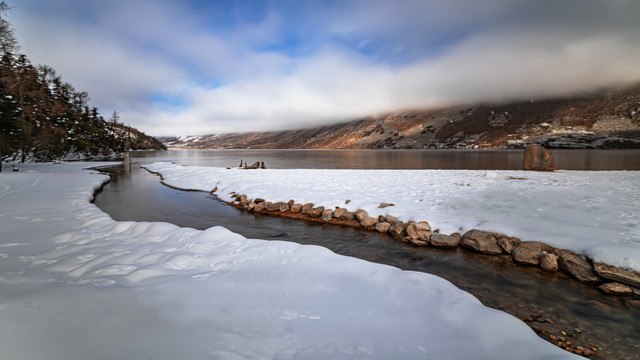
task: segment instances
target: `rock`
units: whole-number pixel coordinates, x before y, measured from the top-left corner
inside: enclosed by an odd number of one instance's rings
[[[280,210],[280,205],[285,203],[279,202],[275,203],[271,203],[267,201],[265,201],[265,209],[267,209],[267,211],[276,211]]]
[[[385,216],[379,215],[377,219],[379,223],[380,222],[386,222],[386,220]]]
[[[265,209],[268,211],[273,212],[271,211],[276,211],[279,209],[279,205],[278,203],[266,202],[265,203]]]
[[[456,247],[460,244],[461,240],[460,234],[456,233],[449,235],[437,233],[433,233],[431,236],[430,242],[432,246],[437,247],[449,248],[450,247]]]
[[[376,218],[371,217],[367,216],[360,221],[361,226],[364,227],[370,227],[376,225],[378,222]],[[357,213],[356,216],[357,218]]]
[[[392,203],[382,203],[377,207],[380,208],[384,208],[394,206],[396,205]]]
[[[256,205],[256,203],[252,201],[247,207],[248,210],[254,210],[254,209]]]
[[[349,204],[351,201],[352,200],[347,200],[346,199],[345,204]]]
[[[240,205],[244,206],[249,204],[249,202],[246,195],[240,195],[239,199],[240,203]]]
[[[290,199],[287,204],[290,208],[293,204],[295,204],[295,201],[292,199]]]
[[[541,254],[539,259],[541,268],[545,271],[552,272],[554,272],[558,270],[558,256],[554,254],[545,252]]]
[[[355,217],[356,217],[358,221],[362,221],[364,219],[368,217],[368,215],[367,211],[360,209],[358,209],[355,213]]]
[[[407,225],[400,221],[396,222],[391,224],[389,231],[389,232],[393,237],[397,239],[401,239],[405,237],[406,233],[405,230]]]
[[[539,242],[531,241],[526,241],[519,244],[512,252],[512,257],[515,262],[522,264],[531,265],[536,266],[540,264],[540,257],[543,252],[549,252],[553,249],[551,247],[545,244]]]
[[[293,213],[300,213],[302,209],[302,205],[300,204],[295,204],[291,205],[290,211]]]
[[[506,236],[498,238],[498,244],[507,254],[511,254],[512,252],[521,242],[519,239],[511,237],[507,237]]]
[[[555,250],[554,252],[559,257],[558,261],[559,269],[569,273],[570,274],[580,281],[586,283],[596,283],[601,281],[602,279],[594,270],[590,262],[579,255],[567,250]]]
[[[385,221],[391,224],[397,223],[399,221],[397,217],[391,215],[387,215],[385,218]]]
[[[254,201],[256,204],[260,203],[265,202],[265,200],[261,198],[258,198],[254,199]]]
[[[387,222],[378,222],[375,226],[375,230],[379,232],[384,233],[388,232],[391,226],[392,225]]]
[[[523,159],[523,170],[544,171],[554,171],[554,159],[553,154],[546,149],[539,145],[533,144],[529,144],[525,149]]]
[[[324,207],[320,206],[321,207],[314,208],[310,210],[308,214],[312,217],[317,218],[321,217],[323,212],[325,211]]]
[[[301,211],[302,214],[309,214],[309,212],[313,209],[314,205],[313,203],[307,203],[302,206]]]
[[[426,241],[418,239],[413,239],[409,237],[408,238],[408,242],[415,246],[428,246],[429,243]]]
[[[262,202],[256,203],[253,210],[256,212],[260,212],[265,210],[266,204],[264,201]]]
[[[337,218],[341,218],[348,210],[344,208],[337,208],[333,213],[333,217]]]
[[[279,202],[277,203],[278,207],[278,210],[281,212],[285,212],[290,210],[290,207],[288,203],[283,202]]]
[[[594,268],[597,274],[598,274],[604,278],[612,280],[626,284],[632,286],[640,288],[640,274],[632,271],[621,268],[608,265],[602,263],[594,262]]]
[[[355,214],[352,212],[347,211],[339,217],[343,220],[349,221],[353,221],[355,218]]]
[[[331,209],[327,209],[323,211],[321,215],[322,220],[327,222],[333,219],[333,210]]]
[[[418,222],[409,224],[405,230],[410,238],[415,240],[415,239],[427,242],[430,240],[432,233],[430,226],[426,221],[422,221]]]
[[[625,284],[614,282],[612,283],[608,283],[600,285],[599,287],[604,293],[614,295],[623,295],[621,296],[629,295],[633,295],[633,289],[629,286]]]
[[[481,253],[497,255],[502,253],[502,248],[498,244],[497,240],[498,238],[497,234],[485,231],[475,229],[467,232],[464,235],[461,242],[463,246],[473,249]]]

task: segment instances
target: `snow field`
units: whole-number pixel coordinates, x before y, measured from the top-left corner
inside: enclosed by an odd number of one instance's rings
[[[81,170],[93,164],[25,164],[19,173],[0,173],[0,254],[0,346],[4,358],[17,360],[46,358],[85,359],[385,359],[551,359],[578,358],[538,338],[524,323],[509,315],[483,306],[477,299],[440,278],[428,274],[412,272],[334,254],[325,248],[285,242],[246,239],[219,226],[201,231],[165,223],[116,222],[89,202],[92,193],[107,177]]]
[[[526,240],[541,241],[557,248],[570,250],[588,256],[594,260],[640,272],[640,171],[557,171],[551,173],[516,171],[448,170],[349,170],[283,169],[250,170],[187,166],[165,163],[145,164],[148,169],[163,174],[166,183],[176,187],[210,191],[217,186],[216,195],[226,201],[232,201],[231,192],[245,194],[250,198],[263,198],[273,202],[294,200],[298,203],[310,203],[327,208],[343,207],[351,211],[364,208],[370,216],[393,215],[404,221],[428,221],[433,229],[439,229],[442,233],[465,232],[475,228],[496,232]],[[396,205],[381,209],[377,207],[384,202]]]

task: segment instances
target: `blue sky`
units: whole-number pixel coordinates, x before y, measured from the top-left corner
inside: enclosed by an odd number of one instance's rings
[[[290,129],[348,120],[400,109],[434,107],[467,102],[524,99],[562,95],[609,85],[640,80],[640,26],[637,17],[640,13],[640,2],[633,0],[392,0],[225,1],[115,0],[7,0],[13,8],[10,17],[23,50],[35,64],[49,64],[79,90],[88,91],[94,105],[105,115],[117,109],[123,121],[153,135],[190,135],[242,131]]]

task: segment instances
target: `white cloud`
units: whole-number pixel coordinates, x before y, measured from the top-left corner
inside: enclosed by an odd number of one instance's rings
[[[297,63],[293,72],[286,77],[265,76],[212,89],[199,89],[187,111],[175,117],[180,124],[189,124],[190,133],[204,133],[267,130],[306,127],[339,120],[346,120],[401,108],[417,108],[472,101],[501,101],[565,95],[584,90],[640,79],[640,47],[631,48],[625,41],[613,35],[586,39],[555,49],[536,46],[537,37],[524,42],[522,37],[505,37],[501,39],[479,39],[466,43],[438,58],[414,64],[397,70],[369,62],[364,58],[342,53],[330,52]]]
[[[223,32],[207,23],[207,16],[171,2],[140,1],[85,4],[80,7],[85,17],[79,17],[67,6],[54,13],[17,13],[17,32],[25,52],[34,62],[51,65],[79,90],[87,90],[96,105],[106,114],[117,108],[123,121],[154,135],[179,135],[305,127],[355,118],[407,107],[413,108],[480,100],[494,101],[566,94],[610,84],[640,80],[640,43],[636,36],[640,28],[630,15],[637,5],[621,0],[611,0],[605,8],[599,1],[566,2],[491,0],[477,10],[477,3],[466,1],[424,2],[354,1],[339,11],[313,3],[297,12],[308,15],[308,22],[275,8],[268,9],[262,18],[228,25]],[[150,101],[155,94],[184,99],[184,104],[164,104]],[[285,46],[301,46],[304,51],[267,50],[269,44],[278,42],[280,36]],[[287,44],[286,36],[298,36],[292,44]],[[29,0],[32,6],[41,0]]]

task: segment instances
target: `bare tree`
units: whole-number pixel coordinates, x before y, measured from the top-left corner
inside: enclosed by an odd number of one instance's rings
[[[15,36],[13,29],[11,25],[7,20],[7,13],[10,9],[9,5],[7,4],[5,0],[1,0],[0,3],[0,55],[9,54],[16,54],[19,50],[19,45]]]

